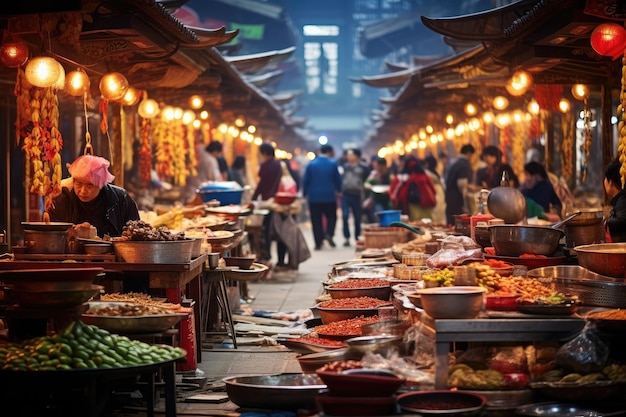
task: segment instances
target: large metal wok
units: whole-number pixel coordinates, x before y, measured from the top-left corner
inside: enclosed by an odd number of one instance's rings
[[[497,255],[504,256],[518,257],[524,254],[531,254],[549,256],[553,254],[558,249],[559,243],[565,233],[559,228],[581,213],[577,212],[550,226],[524,225],[494,225],[489,227],[490,239]]]
[[[549,227],[529,225],[494,225],[489,227],[490,239],[497,255],[504,256],[518,257],[524,254],[532,254],[548,256],[552,255],[558,248],[559,242],[564,235],[563,231]]]

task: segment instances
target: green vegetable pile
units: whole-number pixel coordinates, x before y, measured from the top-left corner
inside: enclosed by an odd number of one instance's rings
[[[80,321],[75,321],[54,336],[46,336],[30,339],[18,344],[12,344],[0,345],[0,369],[4,371],[45,371],[100,368],[104,369],[139,366],[181,358],[186,353],[182,348],[163,345],[152,345],[123,336],[113,334],[94,325],[88,325]]]

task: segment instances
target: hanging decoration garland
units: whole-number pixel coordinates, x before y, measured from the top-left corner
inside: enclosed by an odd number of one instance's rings
[[[189,176],[197,176],[197,167],[198,163],[195,146],[195,132],[191,125],[185,126],[186,138],[187,162],[187,171],[189,174]]]
[[[152,151],[150,141],[150,119],[142,118],[140,138],[141,141],[138,156],[139,177],[141,186],[146,188],[150,183],[151,179],[152,159]]]
[[[186,157],[186,152],[180,151],[186,147],[186,139],[181,118],[176,118],[168,124],[171,124],[172,141],[174,148],[179,151],[173,153],[173,157],[172,166],[174,178],[174,184],[182,186],[186,185],[187,174]]]
[[[154,119],[156,123],[154,125],[153,134],[155,149],[155,170],[159,179],[163,181],[170,181],[173,176],[173,169],[172,165],[173,157],[173,147],[171,133],[169,128],[169,124],[165,122],[162,117]]]
[[[17,98],[17,114],[16,127],[18,143],[23,139],[22,148],[25,152],[28,163],[26,170],[27,185],[30,191],[44,197],[44,206],[46,211],[51,207],[53,198],[61,193],[62,163],[60,152],[63,146],[63,139],[58,127],[59,112],[58,107],[58,97],[53,87],[39,88],[32,86],[26,79],[24,71],[19,67],[14,93]]]
[[[581,182],[585,183],[587,178],[587,174],[588,164],[592,142],[591,123],[591,112],[588,99],[589,100],[588,96],[583,99],[584,107],[583,111],[584,115],[583,117],[584,127],[584,137],[583,142],[580,147],[581,153]]]
[[[620,170],[622,184],[622,188],[626,182],[626,124],[624,119],[626,108],[626,49],[622,58],[622,73],[621,82],[620,101],[617,107],[617,117],[619,118],[618,129],[619,134],[618,157],[621,165]]]
[[[564,113],[562,116],[562,136],[563,138],[560,152],[561,168],[561,174],[569,183],[569,181],[573,174],[574,158],[573,147],[574,149],[574,123],[572,113]]]
[[[524,172],[525,157],[526,149],[526,140],[529,129],[529,122],[521,121],[513,124],[512,130],[511,147],[511,160],[510,164],[514,172],[519,174]]]

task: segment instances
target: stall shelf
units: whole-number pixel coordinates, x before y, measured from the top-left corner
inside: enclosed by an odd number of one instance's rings
[[[433,319],[425,315],[421,319],[425,332],[434,338],[435,348],[435,389],[448,389],[447,383],[450,349],[452,343],[459,342],[517,342],[556,341],[569,339],[582,330],[585,323],[583,319],[576,316],[548,318],[544,317],[530,318],[480,318],[467,320],[455,319]]]
[[[200,337],[201,333],[200,319],[201,315],[202,295],[199,278],[204,270],[207,259],[207,254],[202,254],[187,263],[168,264],[113,262],[68,262],[59,260],[49,261],[31,261],[19,260],[0,262],[0,270],[23,269],[83,268],[87,266],[98,266],[104,268],[105,273],[119,274],[130,273],[147,276],[149,289],[164,289],[170,302],[179,304],[183,299],[183,291],[188,287],[188,296],[195,301],[194,308],[195,322],[197,355],[197,362],[201,361],[201,341]],[[65,260],[71,260],[73,255],[67,254]]]

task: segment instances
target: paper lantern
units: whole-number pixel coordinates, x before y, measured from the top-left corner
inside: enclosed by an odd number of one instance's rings
[[[25,42],[14,38],[3,43],[0,47],[0,62],[7,67],[12,68],[16,68],[25,64],[28,59],[29,50]]]
[[[58,62],[59,70],[59,76],[56,82],[53,87],[58,90],[60,90],[64,89],[66,75],[64,67],[59,63]]]
[[[605,56],[609,56],[615,59],[624,54],[624,50],[626,47],[626,29],[618,24],[612,23],[604,23],[597,26],[593,31],[590,38],[590,42],[593,49],[599,54]]]
[[[147,119],[155,117],[160,111],[158,103],[152,99],[144,98],[139,105],[137,111],[139,115],[143,118],[147,118]]]
[[[132,106],[138,103],[141,97],[140,91],[133,87],[129,87],[122,99],[121,101],[123,105],[130,106]]]
[[[502,96],[495,96],[493,100],[493,105],[495,109],[500,110],[504,110],[508,107],[509,103],[509,101],[506,97]]]
[[[526,93],[532,85],[533,81],[533,76],[528,72],[523,70],[519,70],[514,72],[505,87],[508,93],[514,96],[520,96]]]
[[[112,72],[104,75],[101,79],[99,84],[99,88],[101,93],[104,98],[113,101],[121,100],[124,96],[129,87],[129,84],[126,78],[121,73],[117,72]]]
[[[26,66],[25,71],[25,76],[29,83],[34,86],[43,88],[55,85],[60,75],[60,64],[54,58],[45,56],[39,56],[30,60]]]
[[[86,73],[80,68],[76,70],[71,72],[66,75],[65,90],[67,94],[78,97],[83,95],[89,90],[90,84],[90,80]]]
[[[572,86],[571,93],[574,98],[580,101],[582,101],[587,98],[589,97],[590,92],[588,86],[587,86],[583,84],[576,84]]]
[[[197,109],[195,110],[202,108],[204,105],[204,100],[201,96],[197,95],[192,95],[189,99],[189,104],[192,109]]]

